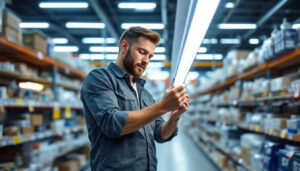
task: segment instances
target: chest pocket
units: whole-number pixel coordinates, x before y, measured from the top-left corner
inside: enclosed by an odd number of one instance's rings
[[[134,96],[129,92],[127,92],[127,93],[121,90],[116,90],[115,93],[117,97],[118,101],[118,104],[120,108],[120,110],[136,110],[138,109],[137,102]]]

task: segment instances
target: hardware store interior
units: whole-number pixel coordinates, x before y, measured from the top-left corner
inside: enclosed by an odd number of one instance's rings
[[[300,4],[298,0],[146,0],[142,1],[128,0],[0,0],[0,170],[49,171],[78,171],[91,170],[91,145],[80,94],[83,83],[89,72],[96,68],[105,68],[111,63],[117,61],[119,49],[119,38],[125,30],[133,26],[141,26],[159,32],[161,39],[154,51],[154,55],[142,76],[146,80],[145,87],[158,103],[166,91],[181,75],[189,98],[189,107],[180,117],[178,124],[178,133],[170,142],[156,143],[157,171],[197,171],[201,170],[214,171],[222,170],[227,171],[300,171]],[[189,67],[179,67],[187,61],[191,61]],[[171,115],[165,114],[163,119],[167,121]]]

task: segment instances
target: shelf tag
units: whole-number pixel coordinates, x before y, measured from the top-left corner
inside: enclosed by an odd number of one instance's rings
[[[260,126],[258,125],[256,125],[255,130],[257,132],[261,131],[260,130]]]
[[[65,117],[66,119],[70,119],[71,117],[71,111],[70,107],[66,107],[65,110]]]
[[[54,108],[53,111],[53,119],[55,119],[56,120],[61,118],[60,114],[60,110],[58,108]]]
[[[29,104],[28,106],[29,112],[33,112],[34,110],[34,109],[33,105]]]
[[[39,51],[37,53],[38,59],[43,60],[43,53]]]
[[[250,124],[249,129],[252,130],[253,130],[253,126],[254,125]]]
[[[273,128],[270,128],[268,132],[268,134],[273,135]]]
[[[19,144],[22,142],[22,138],[20,136],[16,136],[12,138],[12,139],[14,145]]]
[[[19,98],[17,98],[16,101],[16,105],[18,106],[22,106],[23,104],[23,99]]]
[[[286,134],[287,134],[286,130],[281,130],[280,137],[282,138],[286,138]]]

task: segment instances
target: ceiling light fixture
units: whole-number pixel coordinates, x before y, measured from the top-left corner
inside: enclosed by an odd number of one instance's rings
[[[293,24],[292,27],[294,29],[300,29],[300,23],[296,23],[298,24]]]
[[[149,29],[164,29],[164,24],[160,23],[123,23],[122,25],[121,23],[121,28],[123,29],[127,29],[131,27],[138,26],[143,27]]]
[[[45,22],[23,22],[19,24],[20,28],[49,28],[49,23]]]
[[[91,46],[89,49],[90,52],[118,52],[119,51],[119,47],[115,47],[111,46],[112,47],[97,46]]]
[[[104,23],[94,22],[68,22],[64,25],[68,28],[80,28],[95,29],[101,29],[105,28],[105,24]]]
[[[93,37],[87,37],[82,39],[82,43],[87,44],[101,44],[105,43],[109,44],[113,44],[117,42],[115,38],[109,38]]]
[[[116,60],[118,58],[118,54],[106,54],[105,57],[107,60]]]
[[[201,47],[198,49],[198,53],[206,53],[207,52],[207,48],[205,47]]]
[[[253,44],[254,45],[259,44],[259,39],[255,38],[251,38],[250,40],[249,38],[249,44]]]
[[[219,24],[218,27],[220,29],[256,29],[257,25],[255,24],[249,24],[247,23],[241,24],[235,23],[237,24]]]
[[[221,54],[198,54],[196,57],[197,60],[222,60],[223,59],[223,55]]]
[[[55,46],[53,50],[55,51],[53,52],[76,52],[80,49],[76,46]]]
[[[218,43],[218,39],[213,39],[215,38],[211,39],[203,39],[202,44],[217,44]]]
[[[165,47],[156,47],[154,51],[156,53],[164,53],[165,51]]]
[[[118,4],[118,8],[123,9],[129,9],[144,10],[152,10],[156,8],[156,3],[125,3],[123,2]]]
[[[225,4],[225,8],[234,8],[235,6],[233,2],[228,2]]]
[[[52,43],[57,44],[67,44],[68,43],[68,39],[64,38],[52,38]]]
[[[220,39],[220,43],[223,44],[240,44],[240,39],[236,39],[226,38],[222,38],[224,39]]]
[[[76,2],[71,3],[65,2],[41,2],[40,4],[39,2],[39,7],[42,8],[86,8],[90,5],[88,3],[84,2],[80,2],[74,3]]]
[[[87,60],[103,60],[104,58],[104,54],[80,54],[79,57],[80,59]]]
[[[154,54],[154,55],[151,59],[151,61],[158,60],[166,60],[166,55],[162,54]]]
[[[174,85],[176,86],[180,85],[184,83],[187,76],[190,68],[192,64],[203,39],[206,33],[211,21],[218,6],[220,0],[199,0],[195,3],[197,3],[195,7],[194,13],[191,14],[192,18],[191,22],[187,31],[187,36],[179,62],[176,72],[174,80]]]

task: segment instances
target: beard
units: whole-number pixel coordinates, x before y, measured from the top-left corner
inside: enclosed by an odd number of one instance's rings
[[[123,64],[129,74],[133,75],[135,77],[140,77],[143,73],[146,68],[146,64],[141,63],[137,63],[135,64],[134,58],[131,54],[131,50],[129,47],[129,49],[125,55],[124,59],[123,60]],[[140,66],[144,68],[142,71],[140,68],[139,68]]]

